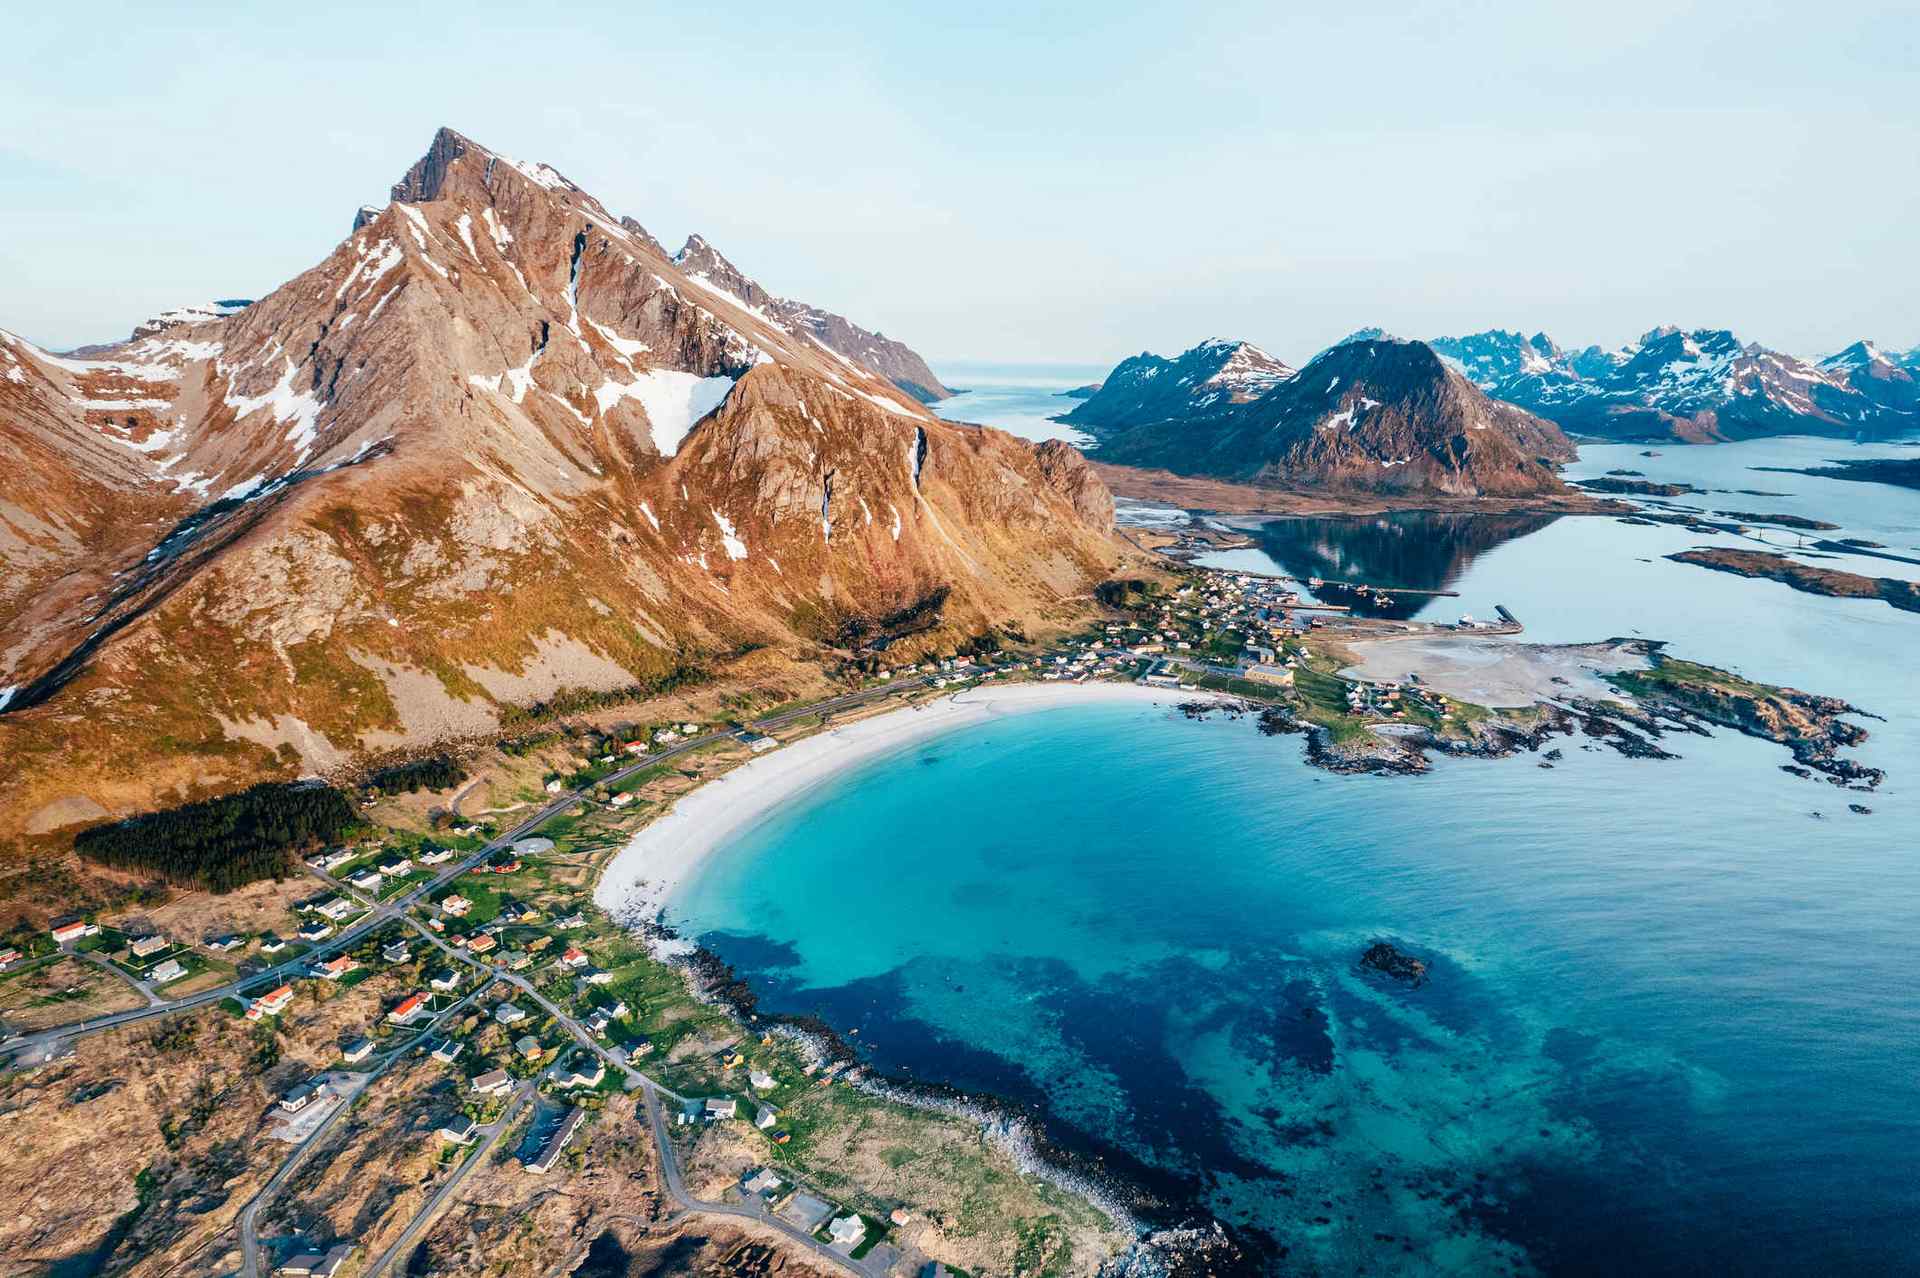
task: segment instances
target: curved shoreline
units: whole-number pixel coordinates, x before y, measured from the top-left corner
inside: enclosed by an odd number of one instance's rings
[[[1182,702],[1215,699],[1218,694],[1111,683],[1034,683],[972,688],[814,734],[744,764],[677,798],[669,811],[639,831],[604,865],[594,890],[594,902],[614,917],[657,919],[671,894],[711,855],[803,792],[863,762],[905,749],[924,740],[998,717],[1096,701],[1160,704],[1170,708]]]

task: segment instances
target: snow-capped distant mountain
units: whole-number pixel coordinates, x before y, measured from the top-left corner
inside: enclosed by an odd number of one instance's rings
[[[1326,349],[1357,342],[1376,341],[1400,341],[1399,337],[1378,326],[1368,326],[1354,331]]]
[[[1849,385],[1888,412],[1909,415],[1920,413],[1920,379],[1915,375],[1920,369],[1920,348],[1900,354],[1887,354],[1870,341],[1859,341],[1819,363],[1822,370],[1845,379]]]
[[[1545,416],[1571,430],[1605,438],[1705,442],[1794,433],[1846,436],[1898,429],[1914,423],[1913,376],[1863,342],[1819,365],[1736,338],[1729,330],[1682,330],[1669,326],[1650,330],[1637,341],[1611,351],[1595,346],[1574,353],[1562,349],[1542,332],[1529,337],[1502,329],[1434,340],[1433,348],[1488,394]]]
[[[1062,417],[1063,421],[1095,427],[1118,428],[1178,418],[1253,400],[1293,375],[1293,370],[1282,361],[1249,342],[1217,338],[1202,343],[1169,360],[1146,351],[1121,362],[1087,398]]]

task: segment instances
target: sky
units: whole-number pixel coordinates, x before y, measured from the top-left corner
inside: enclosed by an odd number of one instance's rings
[[[941,360],[1109,362],[1147,348],[1169,354],[1213,335],[1250,339],[1295,362],[1365,324],[1420,338],[1492,328],[1544,329],[1564,345],[1617,344],[1661,323],[1720,328],[1807,356],[1865,337],[1899,348],[1920,344],[1920,5],[1662,1],[1613,3],[1061,4],[498,5],[478,0],[455,7],[333,4],[244,17],[237,6],[157,3],[17,6],[7,19],[8,71],[0,89],[0,325],[55,349],[122,336],[139,319],[182,302],[263,294],[327,255],[361,203],[379,203],[443,123],[504,154],[548,163],[673,246],[696,230],[771,291],[835,309]]]

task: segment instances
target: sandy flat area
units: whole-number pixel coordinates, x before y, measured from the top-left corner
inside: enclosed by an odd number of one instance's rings
[[[608,864],[594,895],[597,903],[616,915],[654,915],[699,862],[791,798],[861,762],[904,749],[928,738],[1000,716],[1099,701],[1145,702],[1169,706],[1213,695],[1125,684],[1060,682],[980,687],[833,728],[757,758],[681,797],[670,811],[640,831]]]
[[[1517,642],[1501,637],[1461,637],[1355,641],[1346,645],[1357,660],[1340,672],[1344,677],[1380,681],[1398,681],[1416,672],[1426,684],[1451,697],[1489,707],[1524,707],[1546,700],[1563,700],[1574,697],[1624,699],[1601,675],[1648,668],[1646,657],[1608,644],[1548,645]]]

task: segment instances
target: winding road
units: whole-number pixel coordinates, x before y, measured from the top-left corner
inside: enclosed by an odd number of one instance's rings
[[[315,960],[344,950],[390,922],[400,922],[457,963],[480,970],[484,979],[471,991],[379,1059],[295,1149],[241,1211],[238,1221],[244,1278],[262,1278],[258,1218],[350,1108],[355,1097],[448,1016],[476,999],[497,981],[513,985],[555,1019],[578,1044],[623,1074],[629,1088],[641,1088],[668,1193],[681,1211],[750,1220],[773,1229],[820,1260],[860,1278],[883,1278],[886,1270],[868,1261],[856,1261],[768,1211],[757,1199],[753,1207],[699,1200],[687,1193],[658,1098],[685,1099],[599,1043],[582,1025],[517,974],[498,970],[445,942],[409,910],[415,903],[586,799],[583,791],[570,791],[458,862],[389,901],[371,900],[320,869],[311,873],[367,910],[363,918],[299,956],[221,986],[169,1002],[142,986],[154,1006],[105,1015],[0,1040],[0,1048],[19,1063],[52,1058],[66,1042],[83,1036],[210,1006],[304,973]],[[486,1138],[427,1201],[399,1237],[365,1272],[367,1278],[377,1278],[415,1243],[471,1171],[497,1143],[535,1089],[531,1080],[522,1083],[504,1113],[485,1129]],[[753,721],[751,729],[766,732],[814,715],[827,715],[924,688],[930,681],[924,675],[835,697]],[[706,733],[641,756],[596,783],[610,784],[684,754],[738,734],[738,729]]]
[[[157,1005],[108,1014],[0,1039],[0,1050],[19,1062],[51,1058],[63,1041],[153,1019],[206,1007],[302,974],[312,962],[350,947],[392,916],[377,910],[299,956],[229,983]],[[586,800],[585,792],[570,790],[520,824],[407,892],[384,904],[387,910],[402,909],[455,879],[511,843],[528,836],[541,825]],[[764,733],[813,715],[834,713],[926,687],[927,677],[916,677],[806,705],[752,722],[748,727]],[[732,729],[702,734],[640,757],[597,782],[608,785],[668,760],[737,734]]]

